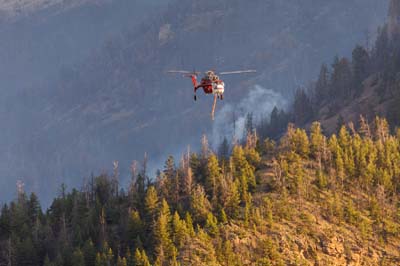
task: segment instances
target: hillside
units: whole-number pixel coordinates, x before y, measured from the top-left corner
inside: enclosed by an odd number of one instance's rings
[[[393,0],[390,5],[388,22],[379,28],[375,43],[371,46],[364,46],[358,45],[352,50],[351,57],[344,57],[335,56],[331,64],[322,64],[318,77],[308,85],[300,87],[295,92],[294,100],[285,111],[275,108],[267,119],[257,126],[260,134],[265,137],[278,138],[284,131],[288,122],[292,122],[299,126],[310,127],[312,121],[316,120],[320,121],[325,131],[330,134],[337,133],[343,123],[347,123],[353,127],[358,125],[360,120],[370,121],[377,116],[386,117],[392,126],[391,130],[395,130],[400,124],[400,91],[399,82],[400,64],[399,60],[400,48],[400,8],[397,2]]]
[[[366,32],[374,33],[377,26],[384,21],[387,3],[380,0],[319,2],[311,1],[243,1],[177,1],[172,3],[156,16],[151,16],[140,27],[131,29],[111,39],[92,55],[83,59],[84,63],[64,67],[58,78],[24,90],[5,101],[20,103],[13,106],[13,112],[4,114],[10,120],[0,169],[4,176],[15,176],[4,182],[8,185],[15,183],[16,178],[22,178],[28,188],[41,192],[44,180],[48,185],[43,193],[55,190],[61,182],[75,183],[81,176],[88,175],[95,169],[107,167],[114,158],[120,160],[125,174],[131,160],[141,158],[146,151],[154,165],[168,151],[175,152],[188,144],[196,145],[196,141],[202,133],[210,133],[213,126],[209,119],[210,102],[205,96],[194,106],[189,88],[190,82],[165,75],[164,71],[171,68],[206,69],[211,67],[220,70],[255,68],[260,72],[255,76],[228,78],[229,87],[225,105],[239,103],[256,84],[281,94],[283,98],[291,99],[293,89],[314,77],[321,61],[330,58],[335,54],[346,54],[348,48],[359,42],[364,42]],[[223,118],[222,124],[231,127],[230,118]],[[16,127],[20,133],[16,142],[14,131]],[[15,124],[15,120],[28,122]],[[272,106],[262,110],[271,111]],[[245,115],[238,110],[240,118]],[[42,152],[37,156],[38,146]]]
[[[64,67],[59,78],[42,84],[40,91],[29,92],[22,88],[2,99],[3,136],[13,136],[12,125],[19,129],[18,142],[8,142],[9,138],[0,138],[4,160],[0,160],[0,173],[5,176],[9,172],[25,178],[18,182],[14,200],[0,206],[0,265],[37,266],[293,266],[324,265],[345,266],[400,266],[400,5],[398,0],[390,0],[388,21],[378,30],[375,42],[357,46],[350,52],[337,44],[335,37],[348,36],[348,31],[365,27],[349,23],[377,5],[372,1],[335,1],[322,4],[318,1],[261,1],[219,0],[181,1],[167,5],[164,12],[133,30],[110,39],[82,63]],[[212,62],[223,70],[228,65],[237,68],[255,67],[260,70],[255,76],[233,79],[228,98],[214,125],[209,122],[208,112],[200,113],[198,108],[208,108],[203,96],[195,106],[185,100],[192,96],[179,81],[162,74],[168,68],[186,67],[187,58],[203,67]],[[148,150],[153,154],[175,153],[163,158],[155,175],[147,153],[141,163],[131,159]],[[320,58],[333,57],[332,65],[323,64],[315,81],[305,82],[306,78],[318,72],[312,55]],[[180,142],[189,143],[203,132],[213,134],[213,140],[202,135],[201,144],[181,152]],[[225,134],[230,126],[241,127],[243,138]],[[264,89],[260,84],[276,85],[281,91]],[[52,189],[58,194],[40,205]],[[10,106],[17,111],[15,117],[5,115]],[[7,179],[1,178],[0,183],[11,194]],[[16,107],[10,100],[16,95],[21,98]],[[112,171],[100,170],[111,163]],[[342,57],[331,52],[343,49]],[[243,87],[253,89],[243,95]],[[284,100],[292,93],[293,101]],[[271,54],[262,53],[272,48]]]
[[[55,0],[51,1],[43,0],[17,0],[19,1],[13,0],[0,0],[0,21],[17,20],[32,13],[33,13],[56,6],[62,6],[64,8],[78,4],[85,1],[70,1],[66,2],[62,0]]]
[[[1,36],[0,45],[0,114],[2,129],[0,133],[1,157],[2,162],[0,168],[0,184],[2,188],[15,185],[16,180],[22,177],[31,189],[37,191],[41,185],[43,180],[40,176],[53,179],[60,174],[45,168],[46,155],[38,156],[36,146],[48,146],[48,133],[45,140],[39,143],[33,144],[37,138],[37,131],[43,129],[43,122],[42,109],[52,102],[51,96],[54,91],[53,83],[66,73],[69,68],[82,64],[92,55],[106,46],[105,43],[124,32],[134,30],[147,16],[157,12],[167,1],[160,3],[155,1],[129,0],[119,0],[117,1],[65,1],[59,5],[57,1],[47,1],[45,6],[41,5],[42,1],[24,1],[37,7],[28,12],[0,22],[0,32]],[[1,203],[15,195],[2,190],[0,199]],[[10,5],[17,5],[23,1],[5,1]],[[60,139],[56,140],[61,143]]]
[[[128,188],[119,187],[119,167],[116,161],[112,175],[104,174],[87,181],[81,189],[67,193],[64,186],[46,213],[42,212],[36,194],[26,195],[20,187],[17,200],[8,205],[3,206],[0,217],[0,265],[72,265],[76,266],[125,265],[216,265],[400,265],[399,185],[400,143],[399,135],[390,135],[386,120],[377,118],[372,125],[363,124],[359,131],[351,133],[344,125],[338,135],[324,136],[319,123],[313,123],[310,135],[290,125],[286,133],[277,144],[269,140],[262,141],[250,134],[244,146],[224,147],[218,157],[208,148],[206,138],[202,142],[202,152],[184,154],[178,166],[173,157],[168,158],[162,171],[154,181],[147,179],[146,166],[132,165],[132,179]]]

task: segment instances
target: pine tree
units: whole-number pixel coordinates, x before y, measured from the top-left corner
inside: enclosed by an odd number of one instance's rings
[[[127,234],[128,232],[128,238],[130,243],[133,244],[135,243],[137,238],[141,239],[143,236],[144,225],[142,220],[138,211],[131,211],[128,223]]]
[[[362,47],[360,46],[356,46],[352,53],[352,63],[353,83],[353,87],[355,92],[355,96],[359,96],[362,91],[362,83],[368,76],[370,72],[369,71],[369,55],[367,51]]]
[[[352,96],[354,92],[352,89],[352,78],[351,67],[349,61],[345,58],[340,59],[335,58],[333,65],[333,71],[331,79],[331,87],[330,91],[331,91],[330,95],[332,99],[336,99],[336,105],[340,105],[340,101],[345,100]]]
[[[315,86],[315,103],[318,107],[319,106],[327,100],[329,89],[329,80],[330,78],[328,68],[324,63],[321,67],[319,75],[317,82]]]
[[[294,98],[293,109],[294,121],[297,125],[301,125],[307,122],[311,119],[312,119],[313,114],[313,110],[311,102],[309,98],[304,89],[301,88],[296,91]]]
[[[179,249],[183,246],[187,238],[189,238],[189,232],[185,221],[181,219],[178,213],[179,212],[175,212],[172,221],[172,239],[175,246]]]
[[[265,210],[265,217],[268,224],[271,227],[273,223],[273,215],[272,204],[271,200],[267,197],[266,196],[263,200],[264,205],[263,207]]]
[[[221,171],[219,165],[218,159],[213,153],[208,159],[207,169],[206,180],[205,186],[207,194],[209,195],[213,202],[215,202],[216,201],[218,185],[221,173],[219,172]]]
[[[30,221],[30,223],[33,227],[37,221],[37,220],[41,214],[40,204],[38,198],[35,193],[31,193],[28,204],[27,208],[28,212],[28,214]]]
[[[324,148],[326,140],[322,133],[321,124],[318,122],[314,122],[311,126],[310,143],[310,147],[312,156],[318,161],[319,165],[321,165],[322,157],[323,156]],[[321,166],[319,167],[321,170]]]
[[[227,194],[224,207],[229,218],[237,218],[239,214],[240,198],[240,192],[239,190],[240,186],[240,182],[237,178],[235,182],[229,182],[229,186],[227,188]]]
[[[150,262],[149,261],[148,257],[145,251],[146,250],[139,251],[141,250],[137,249],[136,248],[134,256],[135,266],[151,266]]]
[[[218,222],[216,217],[210,212],[209,212],[207,216],[207,218],[206,222],[205,227],[204,227],[206,231],[210,236],[214,237],[218,235]]]
[[[73,252],[71,260],[72,265],[77,266],[85,266],[85,260],[83,252],[79,249],[78,249]]]
[[[150,186],[147,190],[144,205],[145,205],[146,217],[146,222],[152,223],[151,222],[155,220],[156,215],[156,211],[158,206],[158,199],[157,192],[154,187],[155,186]]]
[[[379,70],[386,69],[390,58],[391,49],[389,48],[390,44],[389,39],[387,26],[386,26],[379,28],[377,37],[373,53],[374,54],[375,70]]]
[[[186,212],[185,217],[185,221],[189,235],[192,237],[193,237],[195,233],[193,225],[193,221],[191,216],[189,212]]]
[[[372,138],[372,136],[371,132],[370,127],[367,120],[364,116],[360,115],[359,125],[360,124],[359,132],[362,137],[370,139]]]
[[[172,247],[173,249],[173,244],[170,237],[171,227],[170,223],[171,221],[170,214],[170,210],[168,204],[165,199],[163,199],[156,224],[154,229],[155,245],[155,250],[157,258],[157,261],[159,261],[160,265],[164,265],[168,262],[171,257]]]
[[[85,244],[82,251],[83,251],[84,258],[85,264],[87,266],[93,266],[95,265],[96,257],[96,251],[94,247],[93,243],[91,240],[87,240]]]
[[[229,158],[230,154],[230,146],[227,138],[225,136],[224,138],[220,145],[218,149],[218,156],[223,162],[227,162]]]
[[[389,133],[389,126],[386,120],[387,119],[382,119],[378,117],[376,117],[375,122],[375,131],[374,133],[375,139],[382,143],[386,141],[388,139]]]
[[[175,175],[175,171],[176,167],[175,166],[174,157],[170,155],[166,161],[165,163],[164,170],[165,171],[163,171],[167,179],[172,179]]]
[[[207,197],[203,187],[201,185],[197,185],[195,189],[193,191],[191,198],[191,207],[192,213],[194,218],[197,223],[201,223],[205,222],[208,213],[211,209],[211,205]]]
[[[0,240],[4,240],[2,241],[9,239],[9,238],[11,234],[11,213],[9,208],[7,204],[4,204],[4,205],[1,210],[0,219]]]
[[[26,266],[34,266],[38,264],[37,252],[35,248],[31,238],[29,237],[24,240],[21,241],[17,246],[17,254],[16,258],[17,260],[17,265]]]
[[[220,259],[222,265],[227,266],[231,266],[238,265],[239,260],[238,260],[237,256],[234,251],[231,243],[228,239],[227,241],[224,241],[223,245],[222,249],[223,247],[222,255]]]
[[[118,257],[117,261],[117,265],[115,266],[128,266],[127,263],[127,259],[125,258]]]
[[[264,137],[268,137],[267,136],[272,138],[279,134],[279,131],[281,128],[280,114],[278,108],[275,106],[271,112],[270,117],[269,127],[264,134]]]
[[[248,190],[252,191],[256,185],[256,181],[254,171],[255,171],[254,167],[249,164],[245,156],[243,148],[239,146],[235,146],[233,149],[232,156],[233,172],[233,176],[240,181],[241,191],[242,200],[245,196],[247,194]]]

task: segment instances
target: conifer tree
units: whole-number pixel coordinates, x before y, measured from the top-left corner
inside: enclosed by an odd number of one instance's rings
[[[141,239],[143,235],[144,225],[142,220],[138,211],[131,211],[130,216],[128,222],[128,226],[127,230],[129,242],[132,244],[133,244],[137,241],[134,241],[138,238]],[[149,215],[154,215],[152,214],[151,214]]]
[[[150,262],[149,261],[148,257],[145,251],[145,250],[140,251],[139,249],[136,249],[134,256],[135,266],[151,266]]]
[[[94,247],[93,242],[90,240],[88,240],[83,247],[83,252],[85,264],[87,266],[93,266],[95,265],[96,257],[96,251]]]
[[[367,51],[361,46],[358,45],[353,51],[352,54],[352,66],[353,80],[353,84],[355,95],[356,96],[360,95],[362,91],[362,82],[366,79],[369,74],[369,55]]]
[[[346,97],[351,97],[354,93],[352,89],[352,78],[351,67],[349,61],[345,58],[340,58],[342,59],[335,58],[333,65],[332,64],[333,72],[331,78],[331,91],[330,96],[334,99],[338,99],[335,104],[340,105],[339,102],[340,101],[346,100]]]
[[[71,260],[72,265],[77,266],[85,266],[85,261],[83,252],[79,249],[78,249],[73,252]]]
[[[205,229],[208,234],[215,237],[218,233],[218,222],[216,217],[210,212],[209,212],[207,216],[206,224],[205,225]]]
[[[329,74],[328,67],[324,63],[321,67],[319,75],[317,82],[315,86],[315,103],[318,105],[322,105],[320,104],[327,100],[328,95],[329,91]]]
[[[233,173],[234,177],[240,180],[241,184],[241,194],[242,198],[245,197],[246,192],[247,194],[248,189],[252,190],[254,189],[256,185],[256,181],[254,171],[254,167],[249,164],[245,156],[243,148],[239,146],[235,146],[233,149],[232,155]]]
[[[294,98],[293,109],[294,121],[296,125],[300,125],[305,123],[309,121],[312,117],[313,115],[313,111],[311,102],[307,94],[304,89],[301,88],[296,91]]]
[[[205,222],[208,213],[211,209],[211,205],[207,197],[203,187],[201,185],[197,185],[195,189],[193,191],[191,198],[191,207],[192,213],[194,218],[197,223],[201,223]]]
[[[227,162],[229,158],[230,154],[230,146],[227,138],[225,136],[219,147],[218,152],[218,156],[223,162]]]
[[[154,187],[155,186],[150,186],[147,190],[144,205],[145,205],[146,217],[147,222],[151,222],[155,219],[156,215],[156,211],[158,206],[158,199],[157,192]]]
[[[220,177],[220,169],[218,161],[218,159],[213,153],[208,159],[207,170],[205,187],[208,194],[214,203],[216,201],[218,185]]]
[[[171,254],[173,246],[170,235],[171,230],[170,227],[171,218],[170,217],[170,210],[168,204],[165,199],[163,199],[157,220],[154,230],[155,244],[155,250],[158,262],[162,265],[166,265],[171,258]]]
[[[117,261],[117,265],[115,266],[128,266],[127,263],[127,262],[126,258],[124,258],[118,257]]]
[[[311,148],[310,146],[312,156],[316,159],[317,159],[318,163],[321,165],[321,162],[324,150],[325,142],[326,140],[322,133],[321,126],[322,125],[318,122],[314,122],[311,126],[310,143]],[[321,166],[320,165],[320,168],[321,170]]]
[[[180,216],[179,216],[178,212],[175,212],[172,221],[172,239],[175,246],[179,249],[184,245],[184,243],[189,236],[189,231],[184,220],[181,220]]]

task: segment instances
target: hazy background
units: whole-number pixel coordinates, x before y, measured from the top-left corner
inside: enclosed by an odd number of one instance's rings
[[[151,169],[162,168],[162,162],[168,154],[178,155],[189,144],[195,148],[202,134],[207,134],[214,145],[224,136],[232,137],[233,117],[241,124],[247,112],[252,112],[258,117],[268,114],[275,105],[285,106],[291,99],[293,90],[315,78],[322,63],[331,63],[334,55],[348,55],[357,43],[366,45],[373,40],[378,26],[383,24],[387,13],[388,0],[252,0],[184,0],[158,1],[106,0],[68,1],[2,0],[0,6],[0,203],[15,198],[15,182],[22,179],[27,191],[35,191],[45,203],[54,196],[61,183],[66,183],[69,187],[82,185],[83,178],[111,168],[113,159],[120,161],[121,183],[129,178],[128,168],[132,160],[142,160],[143,154],[148,153]],[[193,103],[190,80],[164,74],[167,69],[205,70],[210,68],[222,71],[250,68],[258,70],[256,75],[226,77],[226,100],[219,102],[215,123],[210,122],[211,98],[199,94],[199,102]]]

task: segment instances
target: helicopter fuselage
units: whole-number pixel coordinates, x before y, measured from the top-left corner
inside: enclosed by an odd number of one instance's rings
[[[202,87],[205,94],[214,94],[214,100],[211,115],[213,121],[214,119],[214,115],[217,99],[224,100],[225,83],[220,79],[218,75],[227,75],[249,73],[255,73],[255,70],[249,70],[235,71],[215,73],[215,71],[211,70],[205,72],[203,77],[200,83],[198,83],[197,78],[201,72],[180,70],[171,70],[167,73],[174,73],[183,74],[183,76],[191,78],[192,83],[194,88],[194,99],[196,102],[197,98],[196,91]]]
[[[216,80],[212,81],[206,78],[204,78],[202,79],[200,84],[197,84],[196,77],[192,77],[193,81],[193,83],[195,86],[195,93],[198,88],[203,88],[204,93],[206,94],[223,95],[225,90],[225,84],[224,82],[220,80]]]

